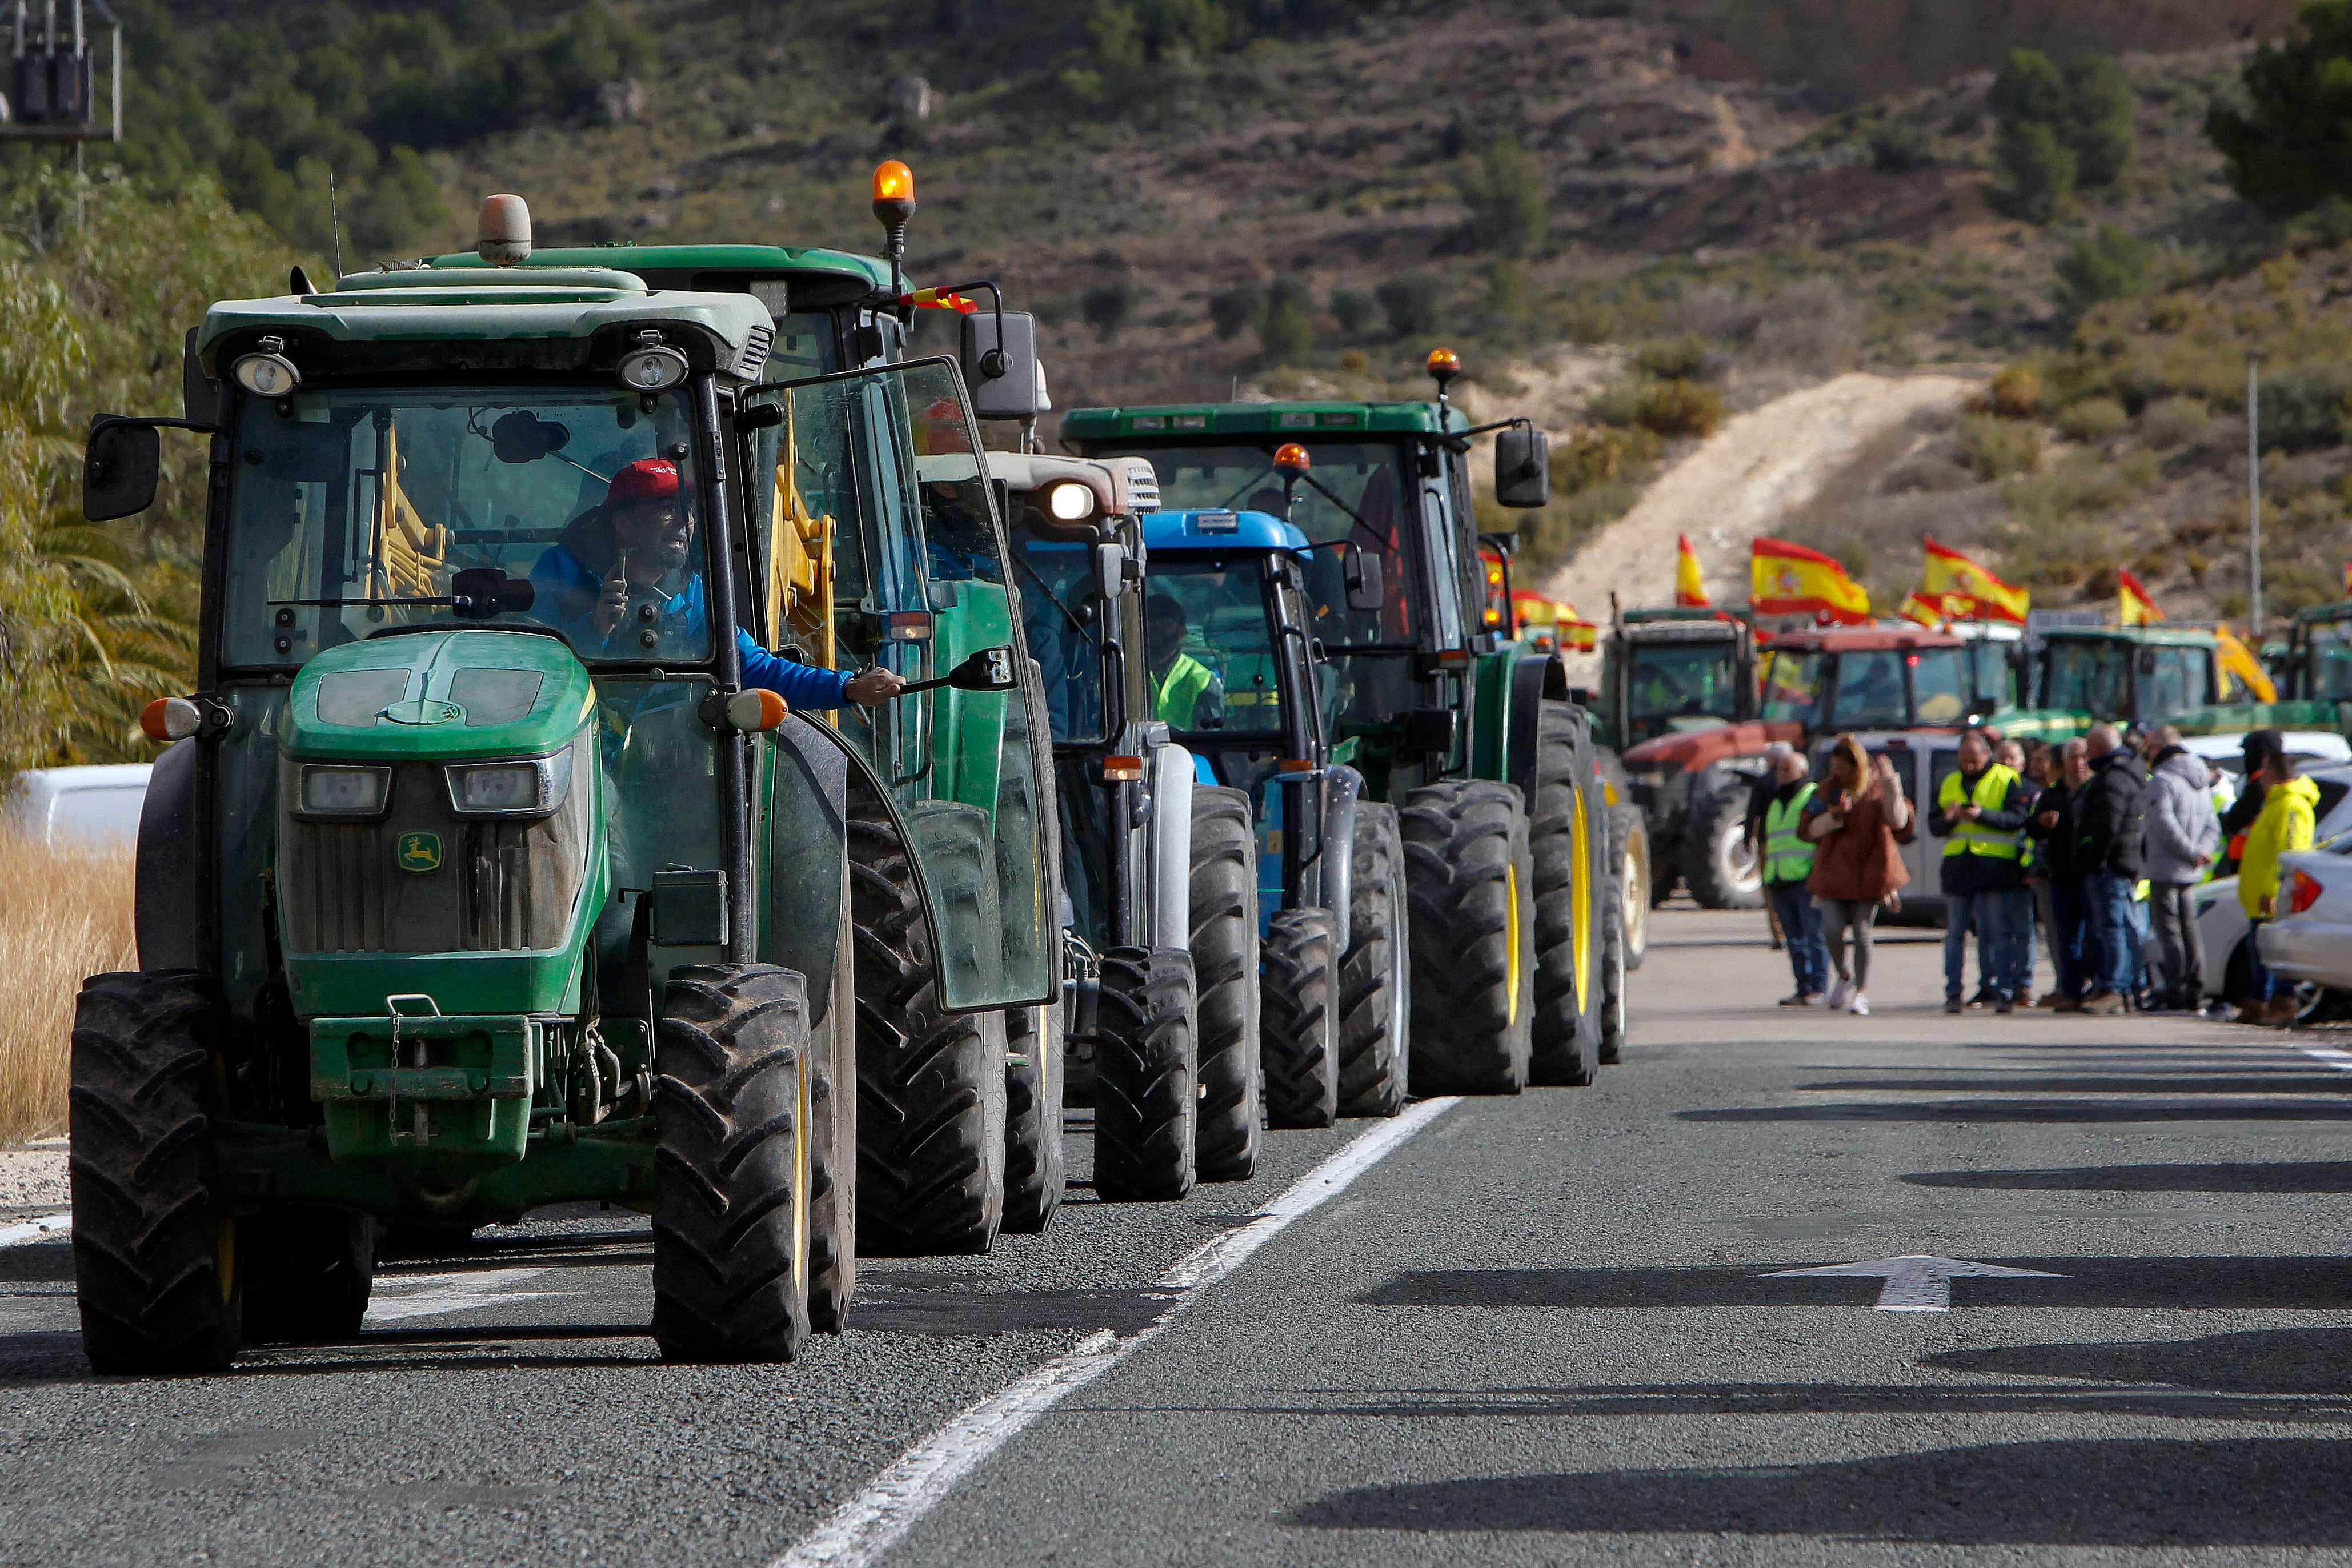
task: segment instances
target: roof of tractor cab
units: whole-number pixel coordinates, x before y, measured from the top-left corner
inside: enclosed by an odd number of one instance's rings
[[[1805,630],[1775,635],[1770,645],[1776,651],[1843,653],[1963,646],[1963,639],[1936,631],[1869,628],[1829,628]]]
[[[2343,601],[2307,607],[2295,612],[2296,622],[2305,624],[2329,623],[2352,619],[2352,601]]]
[[[782,280],[787,284],[787,309],[812,309],[847,303],[889,285],[888,264],[875,257],[828,249],[750,245],[688,245],[640,246],[622,244],[538,249],[520,266],[525,268],[623,267],[656,287],[735,293],[758,281]],[[485,269],[491,266],[471,251],[431,257],[426,265],[440,269]]]
[[[482,345],[459,361],[468,372],[524,368],[586,369],[591,340],[605,336],[615,350],[623,333],[646,327],[681,327],[677,344],[697,369],[715,369],[749,380],[763,364],[774,331],[767,308],[747,294],[655,289],[635,274],[602,267],[479,270],[463,275],[418,267],[345,276],[332,290],[211,305],[197,336],[197,352],[215,377],[225,373],[220,350],[250,351],[264,337],[279,337],[289,358],[307,371],[445,368],[450,344]],[[556,341],[578,345],[570,353],[549,351]],[[412,352],[415,345],[435,345],[429,355]],[[354,354],[360,345],[380,351]]]
[[[1132,439],[1139,443],[1175,439],[1194,440],[1204,434],[1255,435],[1305,441],[1370,434],[1433,434],[1466,428],[1469,422],[1457,409],[1445,408],[1442,425],[1439,406],[1432,402],[1316,402],[1139,406],[1076,409],[1066,414],[1060,430],[1065,440]]]
[[[1304,533],[1293,525],[1265,512],[1192,509],[1153,512],[1143,518],[1147,552],[1204,553],[1237,549],[1283,549],[1307,556],[1313,549]]]
[[[2208,627],[2137,625],[2097,627],[2053,627],[2040,633],[2044,643],[2071,641],[2130,643],[2136,644],[2189,646],[2210,649],[2216,646],[2215,633]]]

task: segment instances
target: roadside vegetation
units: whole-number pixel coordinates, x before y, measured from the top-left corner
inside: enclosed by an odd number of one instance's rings
[[[8,954],[16,1000],[0,1018],[0,1145],[63,1132],[66,1123],[69,1040],[75,997],[88,974],[135,967],[132,861],[128,853],[98,855],[55,852],[9,835],[0,835],[0,951]]]

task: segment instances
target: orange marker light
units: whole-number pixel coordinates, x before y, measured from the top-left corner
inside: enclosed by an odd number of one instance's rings
[[[1143,775],[1143,760],[1140,757],[1124,756],[1108,756],[1103,758],[1103,777],[1106,783],[1139,782]]]
[[[1298,443],[1285,443],[1277,450],[1274,458],[1274,466],[1282,473],[1293,476],[1303,475],[1311,469],[1311,459],[1306,448]]]
[[[1461,371],[1460,359],[1454,351],[1446,348],[1438,348],[1431,351],[1425,361],[1426,372],[1442,382],[1455,378]]]
[[[894,159],[883,162],[875,169],[872,179],[872,196],[877,204],[887,202],[913,202],[916,196],[914,177],[908,164]]]

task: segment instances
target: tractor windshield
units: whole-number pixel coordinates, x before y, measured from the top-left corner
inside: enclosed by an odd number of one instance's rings
[[[1671,732],[1707,727],[1732,722],[1738,716],[1736,643],[1727,640],[1680,643],[1635,643],[1630,651],[1627,692],[1629,746]]]
[[[1285,730],[1279,674],[1265,602],[1264,580],[1258,558],[1196,559],[1163,554],[1153,559],[1146,611],[1150,686],[1155,717],[1180,732],[1221,731],[1232,735],[1279,736]]]
[[[2158,717],[2209,704],[2213,700],[2212,657],[2204,648],[2193,646],[2157,646],[2142,650],[2138,714]]]
[[[1768,722],[1796,722],[1811,729],[1818,718],[1826,655],[1821,652],[1776,649],[1765,653],[1760,683],[1759,717]]]
[[[2352,625],[2338,623],[2313,626],[2306,656],[2305,678],[2309,685],[2301,695],[2318,699],[2338,701],[2352,699]]]
[[[496,617],[559,630],[584,660],[701,661],[712,653],[691,413],[681,397],[659,396],[646,413],[637,394],[607,388],[467,389],[328,390],[295,393],[283,407],[247,399],[237,424],[227,540],[221,658],[232,666],[299,664],[319,651],[394,627],[460,623],[449,603],[455,572],[486,568],[533,583],[533,607]],[[614,479],[631,465],[636,505],[607,508]]]
[[[2101,718],[2123,717],[2129,712],[2132,645],[2105,640],[2053,639],[2045,647],[2042,706],[2052,708],[2089,712]]]
[[[1032,655],[1039,662],[1052,739],[1059,743],[1092,743],[1107,739],[1106,724],[1103,601],[1097,585],[1091,549],[1087,544],[1040,538],[1022,520],[1011,528],[1021,608]]]

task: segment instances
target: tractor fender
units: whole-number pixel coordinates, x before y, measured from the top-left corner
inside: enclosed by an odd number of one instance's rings
[[[1152,803],[1150,821],[1152,900],[1150,946],[1187,948],[1190,941],[1191,827],[1195,767],[1192,752],[1178,744],[1165,743],[1150,749]]]
[[[1349,950],[1355,835],[1359,803],[1366,783],[1356,770],[1345,765],[1333,765],[1326,769],[1326,804],[1321,852],[1321,893],[1323,904],[1331,910],[1335,925],[1334,952],[1344,954]]]
[[[205,967],[198,948],[196,880],[198,742],[192,737],[174,742],[155,759],[142,810],[136,849],[134,921],[140,968],[146,971]]]
[[[1518,660],[1510,673],[1508,702],[1509,747],[1507,777],[1532,808],[1536,783],[1534,773],[1542,705],[1546,700],[1569,701],[1564,666],[1556,655],[1531,655]],[[1590,726],[1590,714],[1580,706],[1578,710]]]
[[[814,1021],[821,1024],[833,995],[841,914],[847,895],[846,838],[850,763],[847,752],[827,741],[812,722],[794,714],[775,733],[770,798],[769,889],[761,958],[803,973]]]

